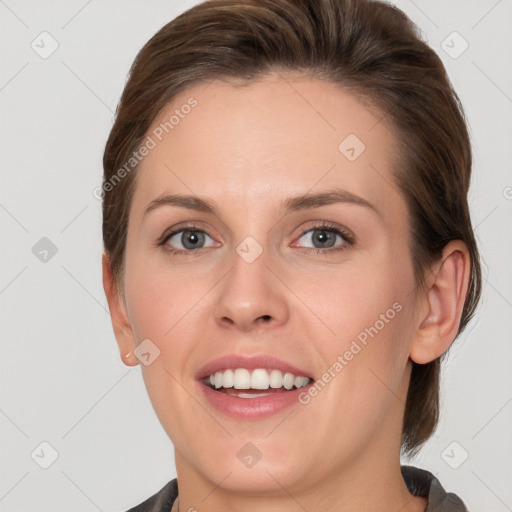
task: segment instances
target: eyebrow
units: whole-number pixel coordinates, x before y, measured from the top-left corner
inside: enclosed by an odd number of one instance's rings
[[[308,193],[288,198],[281,204],[280,211],[285,214],[297,211],[321,207],[337,203],[345,203],[357,205],[365,207],[380,215],[380,212],[370,202],[365,199],[345,190],[336,188],[331,190],[315,193]],[[211,214],[219,217],[219,212],[215,202],[195,196],[174,194],[165,194],[151,201],[144,211],[144,217],[151,212],[163,206],[175,206]]]

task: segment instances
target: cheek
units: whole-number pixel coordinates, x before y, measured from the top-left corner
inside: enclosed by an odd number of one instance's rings
[[[191,426],[191,418],[203,417],[204,413],[184,390],[188,388],[191,371],[190,363],[195,348],[191,342],[201,325],[200,316],[205,314],[200,300],[209,288],[195,285],[193,280],[182,275],[165,276],[160,272],[153,272],[146,264],[145,266],[126,268],[127,307],[131,323],[139,344],[142,340],[151,340],[150,346],[156,355],[149,365],[141,364],[142,374],[149,398],[160,422],[173,442],[178,442],[183,425]]]
[[[411,309],[410,276],[406,272],[401,276],[382,272],[382,266],[378,272],[353,272],[342,280],[316,289],[315,294],[319,297],[323,289],[323,312],[334,334],[324,337],[324,342],[317,345],[325,371],[320,377],[319,392],[315,397],[305,398],[306,408],[310,411],[308,428],[315,428],[315,419],[325,411],[330,411],[331,419],[325,426],[324,436],[331,439],[353,439],[353,445],[350,449],[363,445],[385,421],[390,410],[404,402],[406,397],[399,399],[408,358],[408,345],[411,335]],[[335,460],[346,448],[341,442],[332,448]]]
[[[396,332],[401,330],[402,324],[399,319],[407,315],[403,312],[411,300],[413,287],[412,274],[409,270],[406,262],[401,263],[389,257],[384,261],[362,262],[358,265],[351,265],[318,277],[315,281],[304,278],[304,294],[312,308],[322,319],[331,332],[329,345],[338,347],[348,340],[359,339],[363,341],[373,335]]]
[[[408,348],[412,333],[413,294],[414,284],[412,270],[408,262],[397,257],[352,267],[349,272],[343,272],[317,282],[314,287],[309,286],[310,298],[331,331],[317,347],[326,370],[337,375],[325,396],[326,401],[336,402],[342,399],[346,407],[339,410],[359,410],[362,415],[367,414],[369,420],[377,413],[375,407],[388,407],[400,386],[408,358]]]
[[[175,330],[179,330],[181,324],[190,320],[186,317],[193,308],[195,304],[205,292],[201,292],[202,286],[196,279],[192,279],[186,272],[174,273],[163,272],[163,268],[153,259],[136,256],[126,262],[126,294],[128,313],[131,324],[138,336],[138,341],[149,338],[162,345],[160,349],[165,351],[168,344],[166,340],[171,339]]]
[[[184,267],[170,271],[167,263],[158,258],[152,259],[136,255],[126,264],[126,297],[129,319],[136,336],[137,343],[148,338],[159,350],[158,366],[163,366],[179,380],[186,374],[197,369],[190,368],[193,352],[197,347],[193,344],[200,340],[207,314],[211,314],[211,304],[208,300],[208,293],[212,286],[214,272],[207,273],[202,277],[197,273]],[[148,377],[158,373],[152,366],[141,367]]]

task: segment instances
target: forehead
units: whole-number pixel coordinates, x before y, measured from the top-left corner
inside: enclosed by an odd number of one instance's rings
[[[196,194],[241,207],[278,204],[283,197],[333,187],[341,187],[368,200],[384,210],[403,201],[393,179],[396,156],[394,135],[384,117],[374,109],[370,110],[340,86],[315,79],[289,73],[269,75],[248,84],[239,85],[221,80],[196,85],[181,92],[159,113],[146,134],[153,147],[142,160],[137,170],[137,183],[132,206],[139,215],[149,201],[164,193]]]

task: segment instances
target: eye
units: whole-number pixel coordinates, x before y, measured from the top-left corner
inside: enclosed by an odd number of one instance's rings
[[[313,249],[317,249],[316,253],[325,252],[330,252],[339,250],[343,250],[354,244],[354,238],[344,230],[336,225],[328,223],[323,223],[325,224],[318,225],[304,232],[299,241],[304,239],[313,243]],[[341,242],[336,246],[336,242]],[[325,248],[328,251],[324,251]]]
[[[159,245],[163,245],[169,253],[189,254],[203,248],[213,246],[213,244],[206,246],[204,245],[207,238],[213,242],[213,239],[205,232],[194,227],[186,227],[172,232],[165,235]],[[167,246],[173,246],[170,248]]]
[[[166,251],[172,254],[179,255],[184,255],[196,253],[201,249],[215,246],[215,242],[206,232],[195,225],[187,225],[163,235],[156,245],[163,246]],[[308,250],[317,253],[328,253],[346,249],[355,243],[354,237],[344,229],[332,223],[323,223],[304,231],[298,241],[305,239],[299,246],[308,241],[314,245]],[[291,247],[297,247],[296,242]],[[207,244],[210,239],[209,245],[205,245],[205,241]]]

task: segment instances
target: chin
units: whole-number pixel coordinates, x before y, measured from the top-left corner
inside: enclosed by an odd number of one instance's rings
[[[283,488],[287,489],[295,489],[301,478],[297,473],[297,465],[291,463],[289,458],[285,464],[277,462],[264,462],[262,459],[251,468],[246,468],[239,465],[235,468],[225,465],[222,472],[216,469],[207,472],[207,478],[217,485],[220,481],[219,487],[233,493],[243,494],[274,495],[282,494]]]

